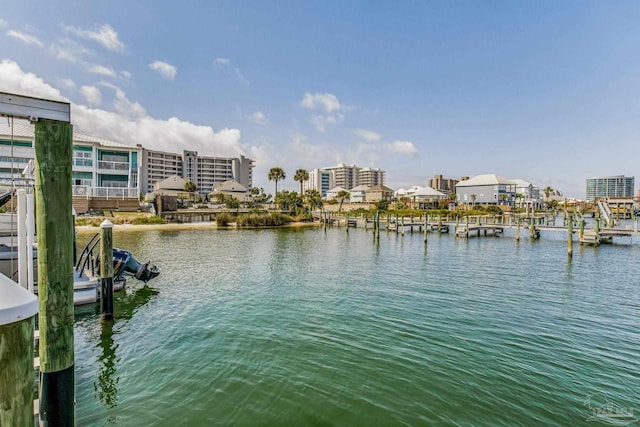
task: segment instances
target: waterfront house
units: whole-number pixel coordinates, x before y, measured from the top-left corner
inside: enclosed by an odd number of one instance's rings
[[[515,202],[516,184],[512,181],[494,174],[483,174],[471,178],[467,180],[461,181],[456,184],[457,204],[470,205],[511,205]]]
[[[344,188],[339,186],[337,187],[335,187],[327,191],[327,195],[326,198],[328,200],[332,200],[337,198],[338,193],[342,191],[349,191]]]
[[[208,196],[209,201],[215,201],[220,194],[226,197],[233,197],[237,199],[241,202],[246,202],[250,200],[251,196],[249,190],[242,184],[235,180],[228,180],[214,187],[214,189]]]
[[[530,182],[520,179],[511,179],[516,185],[516,197],[515,204],[517,207],[529,209],[540,209],[543,204],[539,187],[535,186]]]
[[[350,202],[353,203],[361,203],[367,201],[366,194],[367,191],[370,187],[366,185],[360,185],[358,186],[353,188],[349,191],[350,195]]]
[[[385,200],[391,202],[394,193],[393,189],[390,188],[383,185],[377,185],[369,187],[366,191],[366,201],[372,203],[379,202],[377,201]]]
[[[439,201],[447,199],[447,195],[439,191],[427,186],[419,188],[408,196],[411,200],[410,204],[412,208],[417,209],[424,209],[439,208]]]

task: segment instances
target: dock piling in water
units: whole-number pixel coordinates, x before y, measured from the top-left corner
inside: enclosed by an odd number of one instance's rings
[[[113,277],[114,272],[113,259],[113,245],[112,234],[113,224],[108,220],[104,220],[100,226],[100,269],[101,273],[100,284],[100,311],[102,320],[109,320],[113,318],[114,308],[114,300]]]

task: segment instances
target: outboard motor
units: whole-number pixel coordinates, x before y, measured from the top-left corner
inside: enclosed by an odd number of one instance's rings
[[[150,262],[145,263],[141,263],[134,258],[131,252],[113,247],[114,273],[114,278],[126,274],[134,277],[146,283],[160,274],[160,269],[154,265],[150,266]]]

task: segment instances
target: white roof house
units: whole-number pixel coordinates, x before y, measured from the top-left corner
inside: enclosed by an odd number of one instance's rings
[[[516,191],[516,182],[506,179],[495,174],[484,174],[475,176],[467,180],[461,181],[456,184],[457,202],[465,204],[479,204],[483,205],[494,204],[509,205],[514,202]]]
[[[349,191],[344,188],[339,186],[337,187],[336,187],[327,191],[326,199],[329,200],[335,199],[340,191]]]
[[[366,192],[370,187],[366,185],[360,185],[356,187],[355,187],[350,190],[349,189],[350,195],[350,202],[356,202],[354,203],[365,202],[366,200]]]
[[[426,187],[421,187],[410,195],[410,197],[422,198],[422,199],[426,198],[435,199],[442,199],[448,196],[443,193],[428,186]]]

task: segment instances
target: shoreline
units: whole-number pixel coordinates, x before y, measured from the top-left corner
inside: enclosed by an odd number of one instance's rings
[[[237,227],[234,222],[227,226],[218,227],[215,221],[209,222],[179,223],[153,224],[113,224],[113,231],[130,231],[153,230],[178,230],[201,229],[224,230],[262,229],[294,228],[309,227],[314,227],[322,225],[320,222],[293,222],[285,225],[277,226],[251,227]],[[92,231],[99,230],[101,226],[85,225],[79,225],[75,227],[77,231]]]

